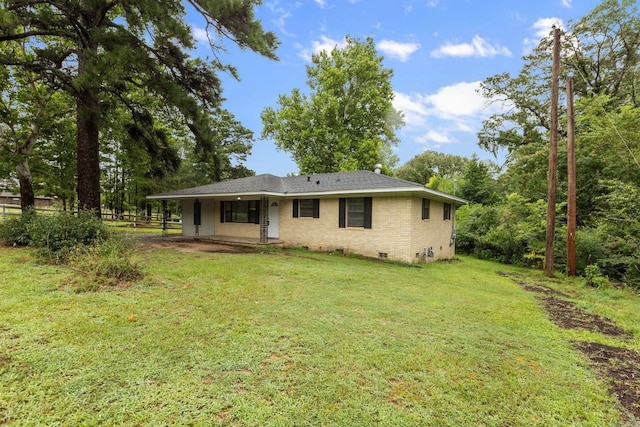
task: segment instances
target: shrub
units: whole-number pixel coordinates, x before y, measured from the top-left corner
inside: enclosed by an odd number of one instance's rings
[[[543,201],[530,202],[515,193],[505,197],[500,203],[491,206],[475,205],[471,204],[458,209],[457,224],[458,229],[456,247],[462,253],[468,253],[480,258],[506,263],[521,265],[529,265],[532,260],[537,265],[536,259],[527,259],[527,254],[543,254],[545,234],[545,205]]]
[[[595,264],[590,264],[585,269],[585,273],[586,281],[587,285],[600,288],[601,287],[606,287],[609,283],[608,279],[604,276],[601,271],[599,266]]]
[[[96,290],[104,286],[109,286],[127,285],[142,278],[144,274],[132,241],[118,236],[113,236],[106,240],[94,242],[91,246],[78,246],[70,253],[69,264],[81,274],[75,277],[74,284],[77,290],[82,291]]]
[[[19,246],[25,246],[31,244],[30,225],[35,217],[34,211],[29,211],[22,214],[20,217],[7,220],[0,226],[0,240],[8,245]]]
[[[28,245],[37,249],[37,253],[44,261],[68,264],[79,273],[74,280],[74,284],[78,290],[95,290],[102,286],[112,286],[131,283],[143,277],[142,268],[135,255],[135,245],[129,240],[109,235],[107,227],[90,211],[82,211],[75,215],[64,212],[52,216],[36,215],[32,213],[24,214],[20,218],[7,221],[0,230],[0,238],[8,244],[19,245]]]
[[[33,222],[32,245],[39,248],[42,256],[51,261],[65,262],[73,249],[77,247],[90,245],[97,241],[108,238],[108,231],[103,223],[90,211],[84,210],[75,215],[64,212],[51,217],[39,217]]]
[[[601,236],[596,229],[586,227],[578,229],[576,233],[576,273],[581,275],[585,274],[586,267],[593,264],[597,264],[607,257],[608,253],[607,248],[604,242],[604,237]]]
[[[108,238],[108,229],[94,213],[84,210],[75,215],[65,212],[58,213],[52,216],[38,215],[30,213],[23,215],[18,219],[8,221],[3,228],[2,238],[9,244],[20,245],[28,245],[38,249],[38,253],[45,261],[64,263],[72,250],[78,246],[89,245],[98,240]]]

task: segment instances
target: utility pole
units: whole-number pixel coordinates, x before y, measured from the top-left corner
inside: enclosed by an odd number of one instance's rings
[[[575,141],[575,124],[574,107],[573,84],[573,78],[568,76],[567,83],[567,127],[568,183],[567,232],[567,268],[568,276],[575,276],[576,272],[576,213],[577,209],[576,204],[577,199],[576,190],[576,164]]]
[[[544,267],[545,273],[548,277],[552,277],[554,270],[554,253],[556,194],[557,159],[558,119],[559,72],[560,52],[560,29],[554,27],[553,63],[552,68],[551,114],[550,131],[550,145],[548,179],[548,202],[546,232],[546,246]]]

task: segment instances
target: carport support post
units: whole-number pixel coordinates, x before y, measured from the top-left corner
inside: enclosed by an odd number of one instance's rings
[[[162,204],[163,215],[162,218],[162,235],[165,236],[167,235],[168,229],[167,231],[168,226],[167,219],[168,221],[168,216],[167,201],[163,199]]]
[[[262,196],[261,199],[259,224],[260,222],[260,243],[264,244],[268,243],[268,225],[269,220],[268,218],[269,200],[267,196]]]

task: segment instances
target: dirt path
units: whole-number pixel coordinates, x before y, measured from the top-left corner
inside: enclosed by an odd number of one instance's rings
[[[611,394],[619,400],[623,407],[629,411],[636,419],[640,419],[640,354],[634,351],[620,347],[613,347],[594,342],[574,341],[572,343],[576,349],[585,355],[608,384]],[[536,298],[548,314],[551,320],[559,327],[565,329],[581,329],[609,336],[621,341],[626,341],[633,338],[632,334],[626,331],[608,319],[581,309],[571,301],[569,296],[540,283],[526,283],[522,276],[516,274],[498,273],[503,276],[508,277],[526,291],[539,294]]]
[[[243,246],[217,243],[200,240],[181,237],[173,237],[143,236],[138,238],[139,242],[146,247],[150,247],[177,250],[177,251],[194,253],[195,252],[218,253],[246,253],[254,250]]]

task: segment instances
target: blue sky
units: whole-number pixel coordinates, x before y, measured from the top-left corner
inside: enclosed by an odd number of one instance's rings
[[[384,67],[393,69],[394,106],[405,114],[405,125],[398,133],[400,142],[394,151],[400,159],[399,166],[427,149],[470,157],[475,152],[482,158],[497,160],[477,146],[476,133],[480,130],[482,120],[494,111],[497,106],[489,106],[476,92],[480,82],[490,76],[504,72],[517,73],[522,66],[522,56],[550,31],[554,22],[564,26],[571,20],[576,21],[601,3],[595,0],[266,0],[255,10],[265,29],[275,32],[281,44],[277,52],[280,61],[268,60],[250,51],[242,51],[228,42],[224,44],[228,50],[219,56],[223,62],[235,66],[239,72],[240,82],[225,75],[223,96],[227,99],[223,105],[257,137],[252,152],[245,165],[259,174],[268,173],[281,176],[299,171],[287,152],[277,151],[273,141],[259,139],[262,128],[260,113],[267,106],[277,107],[278,94],[289,94],[295,87],[307,92],[305,67],[313,53],[343,45],[345,35],[361,39],[373,38],[379,54],[384,56]],[[211,56],[203,23],[191,13],[188,19],[199,42],[196,54],[203,57]]]

